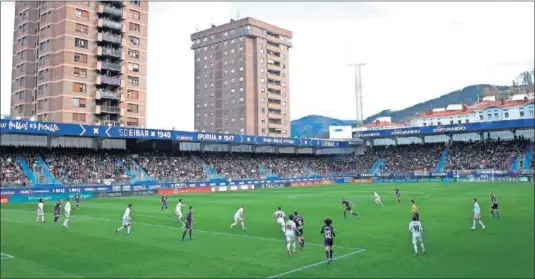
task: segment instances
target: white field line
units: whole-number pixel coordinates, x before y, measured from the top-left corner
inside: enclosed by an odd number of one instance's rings
[[[269,238],[239,234],[221,232],[195,229],[194,231],[197,232],[213,234],[220,235],[240,237],[254,239],[264,240],[269,241],[286,242],[286,239]],[[82,218],[115,222],[119,223],[121,220],[120,218],[114,219],[104,218],[89,216],[85,216],[71,215],[71,218],[75,217],[76,218]],[[134,224],[144,225],[148,226],[173,229],[179,230],[185,227],[180,228],[172,226],[169,226],[154,224],[138,222],[131,222]],[[338,246],[337,244],[336,248],[355,250],[358,250],[362,248]],[[4,209],[1,211],[9,211],[30,212],[34,211],[11,209]],[[306,245],[317,246],[324,247],[324,244],[314,243],[306,243]]]
[[[294,273],[303,270],[322,264],[326,264],[327,260],[323,260],[323,261],[312,264],[295,269],[282,273],[266,277],[267,279],[280,277],[286,275]],[[346,257],[364,252],[367,249],[360,249],[355,251],[336,257],[332,258],[333,261],[339,259]]]
[[[1,257],[1,260],[14,259],[15,257],[11,255],[4,253],[0,253]]]

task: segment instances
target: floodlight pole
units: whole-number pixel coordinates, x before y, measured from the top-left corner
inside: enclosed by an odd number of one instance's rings
[[[355,63],[349,65],[355,69],[355,86],[356,108],[356,126],[359,127],[363,124],[363,102],[362,91],[361,72],[361,68],[367,64],[363,63]]]

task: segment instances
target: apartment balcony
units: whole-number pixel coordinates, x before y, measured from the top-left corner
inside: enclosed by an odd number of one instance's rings
[[[282,69],[280,65],[279,63],[279,65],[267,63],[267,68],[268,70],[277,71],[281,71]],[[269,55],[268,56],[269,58]]]
[[[273,112],[268,112],[268,118],[277,119],[281,119],[282,117],[281,113],[279,111],[278,113],[276,112],[271,111]]]
[[[97,62],[97,69],[100,70],[107,70],[112,71],[119,72],[123,73],[124,71],[122,66],[121,63],[114,62],[98,61]]]
[[[268,128],[279,129],[283,129],[284,127],[282,123],[276,123],[268,122]]]
[[[124,87],[123,82],[120,76],[106,76],[100,75],[98,76],[97,77],[97,84],[111,85],[116,86]]]
[[[96,105],[95,108],[95,114],[101,114],[105,113],[110,114],[120,114],[121,112],[121,108],[117,106],[100,105]]]
[[[112,43],[121,44],[123,39],[122,36],[118,36],[110,33],[103,33],[99,32],[97,37],[98,41],[103,42],[108,42]]]
[[[268,128],[269,137],[270,136],[277,135],[281,135],[282,133],[282,129],[272,128]]]
[[[98,8],[98,13],[105,14],[107,14],[115,16],[122,17],[123,13],[122,9],[120,9],[114,6],[100,4]]]
[[[266,47],[268,51],[272,51],[278,53],[280,53],[281,49],[280,47],[272,44],[266,44]]]
[[[110,120],[98,119],[94,119],[94,123],[95,125],[110,126],[120,127],[124,126],[122,122],[117,120]]]
[[[97,49],[97,55],[102,56],[107,56],[121,59],[122,57],[122,51],[119,49],[114,49],[110,48],[102,47],[99,46]]]
[[[276,109],[280,110],[282,107],[282,105],[281,104],[273,103],[269,103],[268,101],[267,107],[268,105],[268,109]]]
[[[278,62],[282,61],[281,60],[281,58],[282,57],[271,54],[267,54],[267,59],[270,60]],[[269,66],[269,63],[268,64]]]
[[[280,74],[273,74],[268,72],[267,74],[267,78],[270,79],[278,81],[281,81],[281,77],[282,78]]]
[[[268,89],[281,90],[282,88],[281,86],[277,84],[272,82],[268,82],[267,85]]]
[[[98,21],[98,27],[104,27],[112,29],[119,31],[122,31],[122,27],[123,27],[122,23],[109,19],[99,18]]]
[[[118,92],[107,90],[97,90],[96,93],[95,99],[99,100],[103,99],[107,99],[123,101],[124,97],[123,96],[120,92]]]

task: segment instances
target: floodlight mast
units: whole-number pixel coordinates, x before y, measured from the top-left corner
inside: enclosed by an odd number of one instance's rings
[[[361,73],[362,67],[366,65],[366,63],[355,63],[349,65],[354,68],[355,72],[355,86],[356,108],[356,127],[360,127],[363,123],[363,101]]]

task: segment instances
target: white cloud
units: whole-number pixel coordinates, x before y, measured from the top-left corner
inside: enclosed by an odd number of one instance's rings
[[[218,25],[225,23],[239,12],[242,17],[251,16],[293,31],[294,37],[290,56],[291,116],[295,119],[310,114],[318,114],[345,119],[355,119],[353,71],[348,64],[358,61],[366,62],[363,72],[364,116],[370,115],[384,109],[399,109],[475,83],[508,84],[520,72],[533,67],[534,39],[534,12],[532,3],[305,3],[247,3],[165,3],[151,2],[149,9],[148,127],[193,130],[193,90],[194,72],[190,36],[198,23],[201,29],[208,28],[211,21]],[[13,30],[13,3],[2,2],[2,61],[11,61],[11,46]],[[2,63],[2,113],[9,113],[11,63]]]

